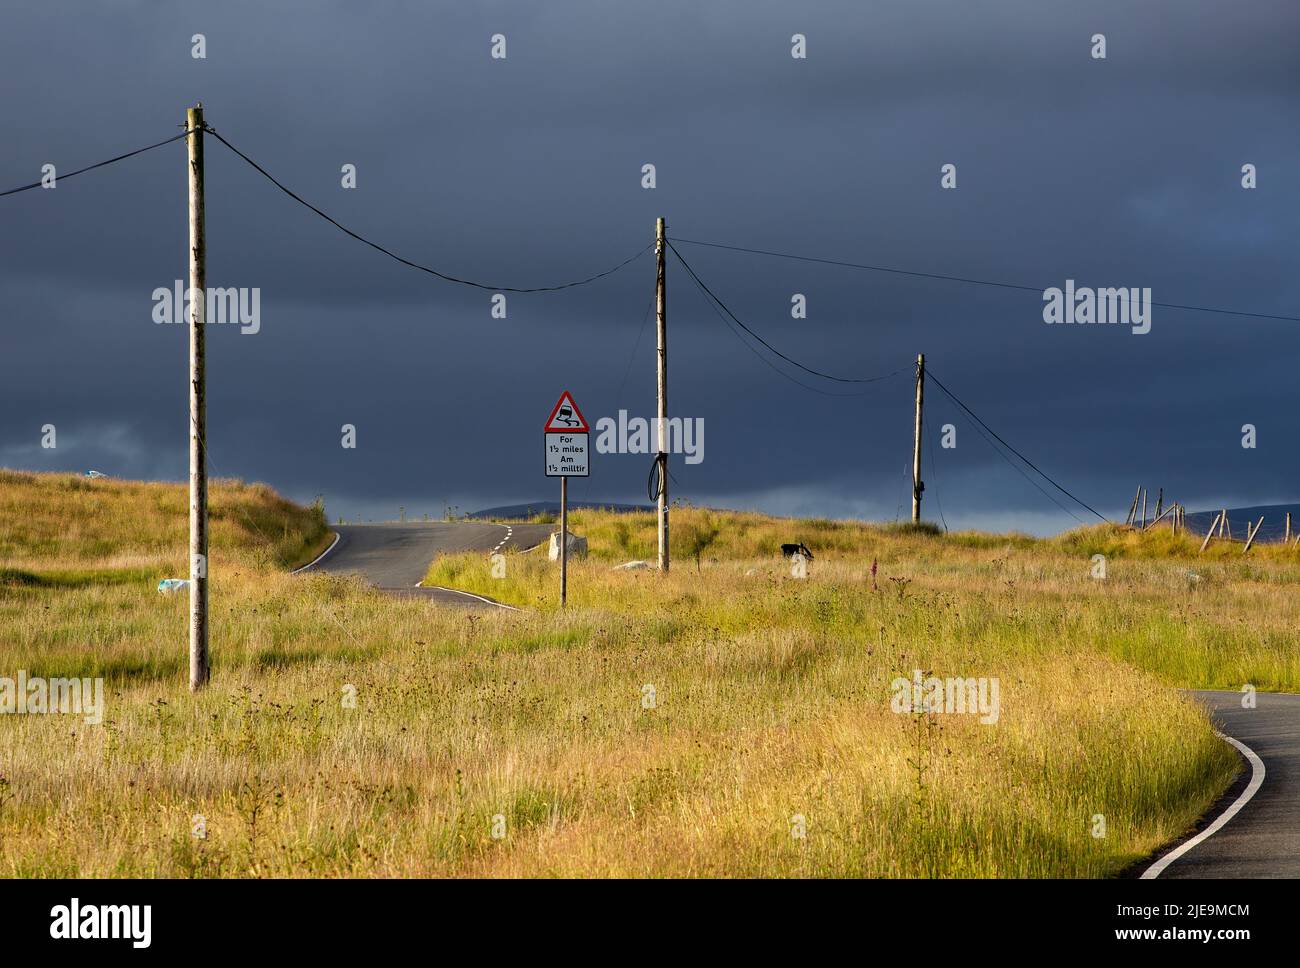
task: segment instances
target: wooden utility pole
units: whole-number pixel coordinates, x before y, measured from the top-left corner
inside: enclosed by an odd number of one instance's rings
[[[669,506],[667,394],[666,300],[665,259],[666,255],[665,220],[661,217],[656,220],[656,306],[657,328],[657,392],[659,485],[657,500],[658,540],[658,564],[661,571],[668,572],[670,565],[669,530]]]
[[[189,641],[190,689],[196,691],[205,685],[209,679],[208,576],[208,537],[205,370],[206,275],[204,192],[203,111],[201,103],[186,112],[189,200],[190,393],[189,501],[190,601]]]
[[[912,521],[915,524],[920,522],[921,497],[924,487],[921,477],[922,419],[925,371],[925,361],[924,354],[918,354],[917,361],[915,400],[913,475]]]
[[[568,544],[567,521],[567,476],[562,476],[561,481],[561,508],[560,521],[561,525],[560,540],[560,557],[561,585],[560,604],[562,609],[566,607],[567,595],[567,548]]]

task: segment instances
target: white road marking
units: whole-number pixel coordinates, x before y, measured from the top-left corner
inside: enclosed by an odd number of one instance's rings
[[[341,536],[339,532],[334,532],[334,541],[315,559],[306,565],[292,571],[291,574],[296,574],[310,568],[316,564],[332,551],[337,544]]]
[[[1232,745],[1245,756],[1252,768],[1252,777],[1247,787],[1237,799],[1211,824],[1199,834],[1180,845],[1158,860],[1142,874],[1140,879],[1156,879],[1172,863],[1184,854],[1216,833],[1230,821],[1255,794],[1261,788],[1265,775],[1265,767],[1259,756],[1247,746],[1234,738],[1215,731],[1217,735]]]
[[[523,611],[522,609],[467,592],[442,586],[427,586],[437,589],[472,598],[487,604],[511,611]],[[295,574],[315,565],[331,552],[340,540],[341,534],[335,531],[333,541],[328,548],[312,562],[290,573]],[[509,539],[513,529],[507,525],[507,536],[493,550],[497,550]],[[422,578],[414,587],[419,588],[425,587]]]
[[[475,594],[455,589],[438,586],[428,586],[428,587],[450,592],[476,599],[481,602],[501,608],[513,611],[523,611],[520,608],[491,600]]]

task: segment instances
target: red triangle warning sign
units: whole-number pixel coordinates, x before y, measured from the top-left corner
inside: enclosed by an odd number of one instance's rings
[[[568,432],[575,433],[589,433],[589,427],[569,392],[565,390],[553,409],[547,421],[544,429],[546,433]]]

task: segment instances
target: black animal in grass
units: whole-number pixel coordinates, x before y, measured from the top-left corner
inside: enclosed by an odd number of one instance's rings
[[[804,543],[783,543],[781,547],[782,556],[786,558],[792,558],[796,555],[802,556],[805,560],[809,561],[813,560],[813,554]]]

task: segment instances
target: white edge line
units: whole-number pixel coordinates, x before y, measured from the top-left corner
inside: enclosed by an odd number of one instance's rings
[[[334,541],[313,561],[290,572],[290,574],[296,574],[310,568],[316,564],[332,551],[340,539],[341,536],[339,532],[334,532]]]
[[[429,586],[429,587],[473,598],[486,604],[513,611],[523,611],[517,607],[495,601],[467,592],[441,586]],[[333,550],[342,536],[339,532],[335,532],[333,542],[313,561],[289,573],[296,574],[315,565]],[[423,580],[415,584],[417,588],[423,587]]]
[[[1216,833],[1232,819],[1256,793],[1262,785],[1266,772],[1264,763],[1254,751],[1234,738],[1215,731],[1217,735],[1235,747],[1248,761],[1252,768],[1252,778],[1244,791],[1214,822],[1199,834],[1183,843],[1158,860],[1143,872],[1140,879],[1155,879],[1171,864],[1184,854]]]
[[[520,608],[488,599],[465,591],[436,585],[428,587],[470,597],[487,604],[508,610],[520,612]],[[422,580],[416,583],[415,587],[420,588],[425,587]],[[493,551],[498,550],[494,547]]]
[[[522,609],[506,604],[494,601],[475,594],[460,590],[441,586],[422,586],[422,582],[419,587],[427,587],[445,591],[473,598],[486,604],[513,611],[522,611]]]

